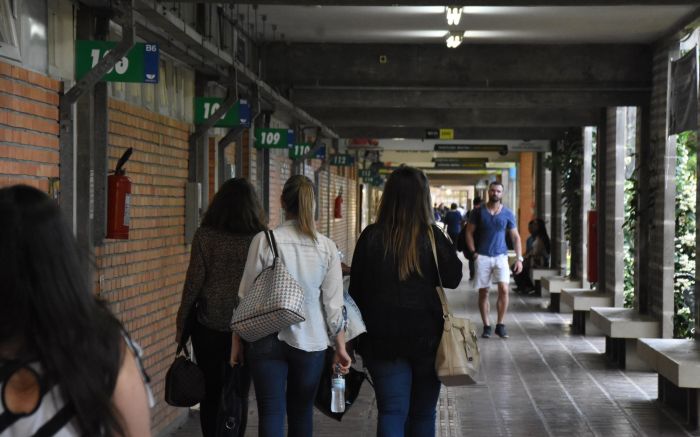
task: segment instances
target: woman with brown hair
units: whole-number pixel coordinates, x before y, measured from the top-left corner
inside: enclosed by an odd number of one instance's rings
[[[238,286],[241,280],[250,244],[255,234],[266,229],[265,214],[252,185],[244,178],[234,178],[225,182],[214,197],[193,239],[190,260],[177,318],[176,340],[179,344],[190,331],[197,362],[205,377],[205,398],[200,404],[200,423],[204,437],[214,436],[216,429],[216,417],[224,380],[224,370],[229,361],[232,335],[229,325],[232,311],[238,304]],[[249,378],[246,368],[241,369],[243,383],[239,390],[246,394],[249,388]],[[240,436],[245,432],[245,422],[242,423]],[[247,404],[244,404],[243,420],[245,421]]]
[[[304,291],[305,321],[290,326],[259,340],[249,343],[246,354],[255,388],[259,419],[259,435],[265,437],[279,437],[284,435],[285,412],[288,417],[288,436],[312,436],[313,402],[324,364],[325,349],[335,345],[334,363],[345,373],[350,365],[350,358],[346,352],[343,308],[344,304],[341,265],[335,243],[316,231],[314,219],[314,186],[306,176],[294,175],[285,183],[281,198],[286,220],[273,231],[280,260]],[[271,265],[274,257],[265,234],[260,232],[252,241],[243,277],[239,289],[239,295],[243,296],[263,269]],[[231,358],[232,363],[240,362],[244,357],[238,336],[234,336]]]
[[[358,349],[373,379],[379,413],[377,431],[379,437],[404,435],[420,437],[434,436],[436,407],[441,385],[435,370],[436,354],[443,328],[443,312],[436,288],[439,283],[448,288],[456,288],[462,279],[462,265],[451,243],[434,223],[428,179],[423,172],[412,167],[402,166],[393,172],[387,182],[380,202],[376,223],[368,226],[362,233],[354,251],[349,292],[361,311],[368,332],[359,338]],[[435,242],[438,266],[435,261],[431,245],[431,232]]]

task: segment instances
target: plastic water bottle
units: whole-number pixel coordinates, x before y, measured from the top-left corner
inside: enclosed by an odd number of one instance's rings
[[[341,413],[345,411],[345,382],[344,377],[337,369],[332,378],[331,391],[331,411],[335,413]]]

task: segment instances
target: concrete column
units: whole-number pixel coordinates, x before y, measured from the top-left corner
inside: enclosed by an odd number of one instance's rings
[[[555,269],[560,269],[561,273],[565,275],[571,272],[566,272],[566,260],[567,244],[564,237],[564,219],[565,209],[562,205],[561,184],[562,178],[561,169],[556,166],[552,169],[551,176],[551,231],[550,236],[552,252],[551,255],[551,267]],[[558,145],[552,146],[553,161],[556,162],[558,155]]]
[[[598,249],[596,257],[598,268],[598,273],[597,290],[604,290],[605,279],[607,274],[605,259],[606,230],[605,223],[607,191],[606,188],[606,171],[608,166],[606,152],[608,145],[611,141],[609,139],[607,119],[607,109],[602,109],[600,115],[600,120],[598,124],[597,141],[597,152],[596,156],[597,162],[596,171],[597,175],[596,186],[596,206],[598,217],[598,224],[597,228],[598,234]]]
[[[548,235],[552,234],[551,218],[552,212],[552,205],[551,201],[552,191],[552,172],[544,166],[545,160],[549,157],[551,160],[551,152],[545,153],[538,153],[536,159],[536,179],[535,183],[536,189],[536,213],[537,217],[542,218],[545,222]]]
[[[605,172],[606,208],[604,219],[606,238],[604,247],[606,270],[606,274],[603,291],[614,295],[614,306],[622,306],[624,302],[624,240],[622,227],[624,220],[624,160],[626,141],[626,108],[608,108],[608,138],[615,141],[608,142],[605,152],[606,160],[608,164]]]
[[[571,219],[570,228],[571,268],[571,276],[578,279],[582,278],[583,263],[583,219],[582,202],[580,201],[570,206],[574,209],[566,214]],[[567,147],[575,147],[583,154],[583,129],[578,128],[572,130],[570,134],[571,138]],[[575,186],[582,187],[583,183],[583,160],[581,160],[581,167],[576,169],[573,173],[574,180],[572,182]]]
[[[582,225],[581,232],[582,241],[580,254],[581,256],[581,278],[584,285],[588,282],[588,212],[591,208],[592,163],[594,127],[584,127],[583,144],[583,165],[581,183],[582,181],[581,212]]]
[[[652,151],[650,141],[650,110],[648,106],[638,108],[637,123],[637,140],[636,144],[638,173],[637,177],[638,183],[638,211],[635,241],[635,306],[641,314],[648,314],[650,302],[650,256],[651,244],[654,234],[652,227],[651,180]]]

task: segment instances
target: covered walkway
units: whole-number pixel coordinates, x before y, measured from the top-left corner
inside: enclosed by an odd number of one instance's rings
[[[544,299],[511,293],[510,309],[507,320],[510,338],[503,340],[495,336],[487,340],[479,340],[482,353],[483,382],[480,386],[444,388],[438,406],[437,436],[448,437],[473,436],[616,436],[700,436],[700,430],[688,430],[678,414],[661,406],[657,401],[657,378],[655,372],[636,372],[619,370],[606,364],[604,337],[574,335],[571,330],[572,314],[548,312]],[[341,435],[363,437],[375,436],[376,408],[373,391],[368,384],[364,384],[361,398],[348,412],[342,423],[335,422],[316,411],[314,435],[320,437]],[[477,295],[471,283],[465,279],[457,290],[448,290],[448,297],[454,311],[478,321]],[[168,437],[200,437],[198,414],[193,410],[186,423]],[[257,436],[257,419],[253,390],[251,390],[251,408],[247,436]],[[495,308],[495,293],[492,293],[492,309]]]

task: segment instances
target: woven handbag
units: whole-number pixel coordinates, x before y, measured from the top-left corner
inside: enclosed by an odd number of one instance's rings
[[[436,289],[442,305],[444,324],[442,335],[437,352],[435,365],[438,378],[445,386],[459,386],[477,384],[476,377],[479,371],[480,363],[480,356],[475,329],[469,319],[456,317],[450,313],[440,275],[434,238],[432,229],[429,235],[439,279],[439,285]]]
[[[257,277],[250,288],[240,302],[234,313],[231,324],[232,330],[245,340],[251,342],[277,332],[291,325],[305,321],[304,300],[304,293],[302,288],[299,284],[290,274],[279,256],[273,232],[267,230],[265,234],[274,256],[273,264],[262,271]]]

